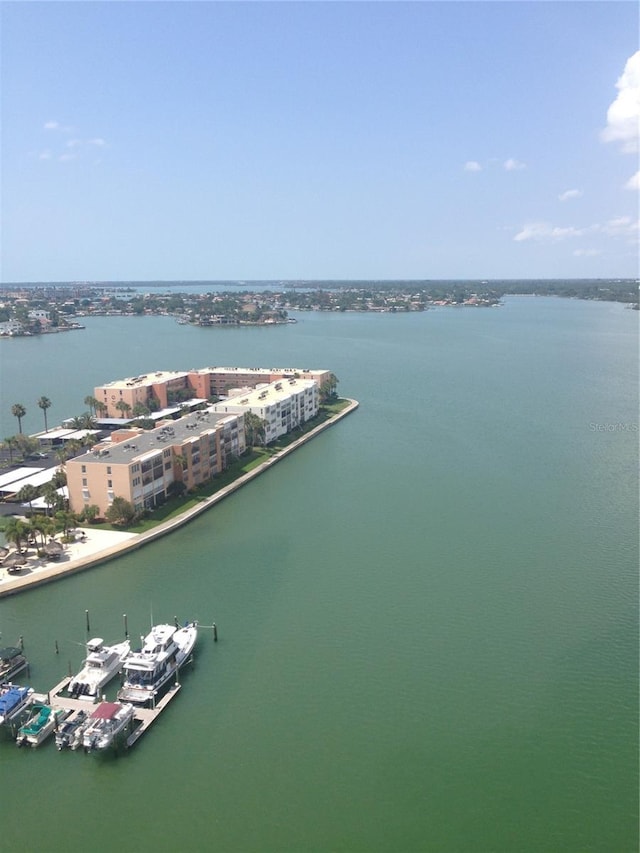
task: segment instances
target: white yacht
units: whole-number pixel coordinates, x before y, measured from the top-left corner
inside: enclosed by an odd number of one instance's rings
[[[81,671],[70,680],[67,690],[70,696],[94,702],[99,698],[101,689],[121,671],[124,661],[130,650],[130,644],[129,639],[111,646],[105,645],[103,638],[94,638],[87,643],[87,653]]]
[[[175,676],[182,665],[189,660],[197,638],[197,622],[190,622],[181,628],[167,624],[154,626],[151,631],[143,640],[141,649],[131,652],[124,664],[124,683],[117,696],[118,700],[139,705],[154,704],[156,698],[164,686]]]
[[[87,724],[83,726],[81,735],[83,748],[87,752],[95,750],[104,750],[111,746],[116,744],[118,737],[134,719],[134,705],[110,702],[101,702],[88,719]]]

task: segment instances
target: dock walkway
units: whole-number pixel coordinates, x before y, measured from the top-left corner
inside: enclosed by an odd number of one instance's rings
[[[135,707],[132,729],[125,743],[127,749],[133,746],[149,728],[180,690],[181,686],[180,682],[175,682],[152,708]],[[63,694],[71,679],[67,676],[53,688],[45,694],[34,694],[34,700],[74,713],[83,710],[90,714],[100,703],[93,703],[86,700],[72,698]]]

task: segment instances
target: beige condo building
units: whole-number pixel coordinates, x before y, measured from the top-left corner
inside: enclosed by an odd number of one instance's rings
[[[246,450],[244,415],[251,411],[263,421],[265,443],[270,443],[314,417],[319,410],[322,385],[331,382],[333,375],[327,370],[240,368],[205,368],[191,371],[160,371],[106,384],[95,389],[95,395],[107,417],[128,421],[136,404],[165,409],[188,400],[195,402],[224,397],[205,409],[174,420],[162,420],[153,431],[127,427],[117,430],[89,452],[66,462],[70,510],[79,513],[87,506],[96,505],[102,518],[116,496],[126,499],[138,510],[153,509],[178,489],[193,489],[225,470],[232,459]]]
[[[107,418],[130,419],[134,409],[139,405],[154,411],[172,407],[188,400],[213,400],[231,393],[282,380],[297,379],[313,380],[319,388],[331,381],[332,373],[328,370],[313,370],[293,368],[206,367],[187,371],[159,371],[114,381],[94,388],[94,395],[99,405],[99,413]]]
[[[178,488],[173,484],[182,483],[180,488],[188,490],[208,481],[226,468],[232,459],[242,454],[246,448],[243,414],[221,414],[205,410],[176,420],[166,421],[153,430],[124,429],[113,433],[110,441],[95,446],[90,452],[67,461],[66,468],[70,510],[79,513],[88,505],[98,506],[100,518],[104,516],[116,496],[122,497],[131,503],[136,510],[152,509],[165,501]]]

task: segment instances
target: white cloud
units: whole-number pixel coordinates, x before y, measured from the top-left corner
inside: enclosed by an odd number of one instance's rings
[[[558,199],[562,202],[575,198],[579,198],[583,195],[582,191],[577,189],[569,189],[559,195]]]
[[[71,148],[76,147],[82,144],[82,140],[78,139],[71,139],[66,142],[66,146]]]
[[[640,190],[640,170],[634,174],[627,182],[624,187],[625,189],[632,190]]]
[[[567,227],[554,226],[545,222],[532,223],[525,224],[521,230],[517,233],[513,239],[518,242],[531,241],[529,240],[542,241],[552,241],[557,242],[565,239],[583,236],[589,229],[582,229],[571,226]]]
[[[516,171],[526,169],[526,164],[512,158],[508,158],[503,164],[504,169],[508,171]]]
[[[593,257],[602,254],[601,250],[590,248],[586,248],[584,249],[577,249],[573,251],[573,255],[577,257]]]
[[[65,154],[61,154],[58,158],[59,161],[64,162],[76,159],[76,154],[74,153],[63,153]]]
[[[479,162],[475,161],[467,161],[464,166],[464,171],[476,172],[481,171],[482,167]]]
[[[41,160],[50,160],[52,156],[51,151],[47,149],[42,151],[41,151],[37,157]]]
[[[63,125],[56,120],[49,120],[44,123],[43,128],[46,130],[52,130],[59,131],[65,133],[70,133],[74,131],[73,127]]]
[[[634,220],[628,216],[622,216],[610,220],[602,226],[602,230],[607,236],[616,237],[636,238],[640,229],[640,220]]]
[[[640,229],[640,221],[634,220],[628,216],[622,216],[610,220],[603,224],[593,224],[585,227],[565,226],[555,226],[547,222],[537,222],[525,224],[513,239],[517,242],[535,241],[540,242],[557,242],[597,234],[616,239],[621,238],[633,243],[637,240]]]
[[[640,51],[638,51],[627,60],[623,74],[618,80],[616,84],[618,95],[608,108],[607,115],[607,127],[601,132],[602,139],[606,142],[619,142],[624,153],[635,153],[638,149],[638,140],[640,133]]]

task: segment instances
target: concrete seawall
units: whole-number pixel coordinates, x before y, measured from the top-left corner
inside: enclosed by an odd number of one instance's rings
[[[135,550],[168,534],[187,523],[230,495],[264,472],[275,464],[355,410],[359,404],[356,400],[348,399],[349,405],[343,410],[293,442],[253,469],[214,494],[202,500],[198,505],[165,522],[142,534],[134,534],[131,538],[87,556],[72,560],[64,565],[56,565],[40,569],[35,573],[27,577],[6,579],[0,586],[0,598],[15,594],[68,576],[106,562],[118,556]]]

